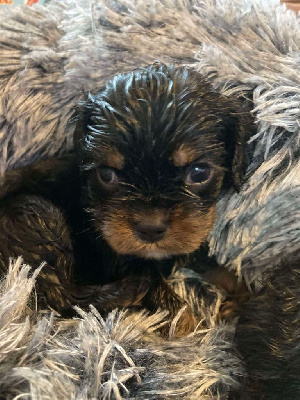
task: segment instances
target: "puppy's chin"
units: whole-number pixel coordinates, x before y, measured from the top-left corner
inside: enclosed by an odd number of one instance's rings
[[[167,251],[158,249],[156,250],[146,249],[144,249],[137,253],[138,258],[139,257],[148,259],[159,260],[163,260],[163,259],[172,257],[175,254],[169,254]]]
[[[163,249],[155,248],[152,249],[151,246],[149,249],[147,245],[147,247],[143,248],[139,251],[137,251],[134,255],[141,258],[148,259],[153,259],[160,260],[172,257],[175,254],[170,254],[170,253]]]

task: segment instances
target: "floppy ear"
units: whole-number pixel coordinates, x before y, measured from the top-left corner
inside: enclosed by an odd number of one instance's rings
[[[229,177],[230,185],[231,183],[238,192],[241,187],[246,168],[246,143],[254,132],[254,120],[250,111],[250,106],[241,106],[240,101],[233,101],[233,106],[229,112],[229,113],[226,125],[226,131],[224,135],[225,146],[227,154],[227,164],[230,170]]]
[[[78,106],[76,111],[75,120],[76,124],[73,136],[74,144],[74,150],[77,157],[82,161],[84,156],[83,151],[84,146],[83,145],[84,139],[86,136],[88,129],[88,127],[91,123],[91,112],[94,102],[92,94],[86,94],[84,100],[80,102]]]

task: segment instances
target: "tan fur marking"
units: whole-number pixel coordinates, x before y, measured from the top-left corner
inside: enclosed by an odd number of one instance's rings
[[[105,149],[105,151],[103,155],[103,160],[109,167],[119,169],[117,170],[122,170],[124,167],[125,162],[125,158],[123,154],[120,153],[117,149],[112,147],[113,148],[109,148]]]
[[[176,167],[183,167],[193,162],[197,157],[197,152],[192,148],[185,144],[183,144],[176,150],[175,150],[171,157],[171,159]]]

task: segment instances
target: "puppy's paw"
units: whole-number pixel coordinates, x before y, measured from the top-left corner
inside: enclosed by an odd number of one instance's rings
[[[217,315],[217,322],[223,321],[228,322],[232,321],[238,314],[239,308],[238,304],[234,301],[228,300],[221,304],[221,306],[219,312]]]
[[[190,306],[186,304],[171,321],[160,329],[160,334],[165,338],[171,339],[183,337],[195,331],[198,324],[198,322]]]
[[[244,303],[248,301],[251,296],[251,294],[244,280],[242,278],[241,282],[233,272],[229,271],[223,267],[219,267],[214,270],[208,272],[204,274],[205,279],[210,283],[223,291],[225,295],[225,301],[221,305],[219,312],[217,316],[217,321],[223,321],[228,322],[232,320],[238,316],[240,308]]]
[[[188,335],[190,333],[194,332],[197,326],[198,322],[190,306],[186,305],[183,309],[181,309],[177,315],[173,320],[171,324],[170,332],[170,336],[171,335],[178,338],[181,337]]]

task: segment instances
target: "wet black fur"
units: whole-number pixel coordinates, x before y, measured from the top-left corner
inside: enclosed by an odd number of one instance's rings
[[[74,303],[87,304],[93,301],[100,310],[137,303],[141,293],[148,292],[143,305],[153,310],[159,306],[171,309],[173,315],[182,302],[172,295],[167,300],[163,293],[167,290],[164,277],[168,275],[175,264],[187,262],[187,258],[173,257],[161,261],[140,259],[133,256],[121,256],[112,251],[91,222],[94,214],[85,209],[97,209],[98,202],[107,207],[115,207],[126,202],[132,207],[138,207],[144,196],[150,197],[152,206],[167,207],[183,202],[194,209],[211,207],[216,201],[221,189],[232,185],[239,188],[244,171],[244,145],[251,132],[251,121],[247,112],[238,101],[219,96],[199,74],[185,69],[155,65],[113,78],[99,94],[89,95],[87,100],[81,104],[75,134],[75,152],[62,158],[44,161],[6,174],[0,202],[0,257],[3,274],[7,268],[8,257],[22,255],[26,261],[35,267],[45,260],[47,264],[40,279],[38,289],[45,303],[58,310],[67,309]],[[208,160],[226,171],[225,181],[216,175],[216,180],[202,193],[190,193],[182,184],[185,168],[172,166],[168,158],[182,141],[201,148]],[[100,189],[95,177],[96,169],[102,164],[101,151],[102,146],[115,147],[127,156],[121,178],[129,184],[112,197]]]

